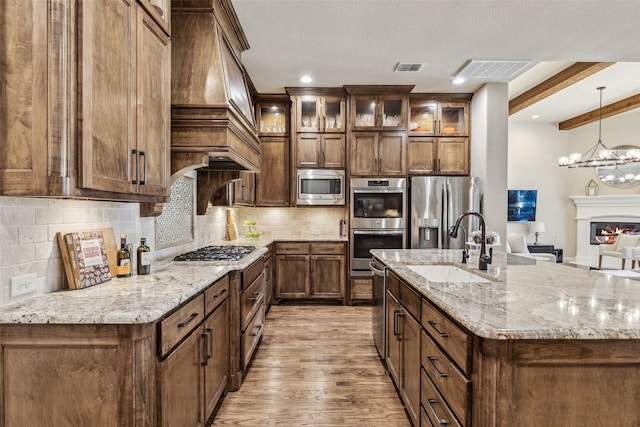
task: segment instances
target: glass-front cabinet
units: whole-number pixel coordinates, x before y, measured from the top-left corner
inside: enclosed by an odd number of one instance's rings
[[[308,95],[298,96],[296,100],[296,132],[344,132],[345,128],[345,123],[344,116],[345,106],[344,97],[331,97]]]
[[[423,98],[416,98],[412,97],[410,101],[409,116],[409,131],[411,136],[469,136],[469,102],[440,102],[427,97]]]
[[[383,129],[387,130],[397,129],[399,130],[406,129],[406,122],[407,100],[406,96],[400,95],[356,95],[351,98],[351,128],[355,130]]]
[[[170,34],[170,30],[171,0],[139,0],[139,2],[156,21],[163,29],[167,34]]]
[[[285,104],[267,103],[259,103],[256,107],[258,117],[257,120],[259,127],[258,131],[260,135],[268,135],[281,136],[288,133],[288,109]]]

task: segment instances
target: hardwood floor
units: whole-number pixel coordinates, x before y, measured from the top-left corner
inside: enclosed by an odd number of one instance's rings
[[[227,394],[212,425],[255,426],[273,425],[284,426],[406,426],[410,425],[394,386],[379,359],[371,338],[371,306],[289,305],[272,306],[268,314],[263,339],[240,391]]]

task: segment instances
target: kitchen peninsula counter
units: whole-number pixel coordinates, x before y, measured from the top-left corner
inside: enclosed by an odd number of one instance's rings
[[[477,254],[462,265],[460,250],[372,250],[372,255],[387,266],[386,317],[387,365],[391,373],[401,372],[401,378],[420,378],[419,384],[400,379],[396,384],[422,425],[437,425],[441,422],[459,426],[503,427],[556,426],[571,427],[640,426],[640,411],[637,406],[640,394],[640,281],[623,278],[503,253],[495,253],[487,271],[479,271]],[[482,277],[475,282],[448,279],[445,272],[438,278],[426,266],[420,275],[410,267],[442,264],[454,266]]]

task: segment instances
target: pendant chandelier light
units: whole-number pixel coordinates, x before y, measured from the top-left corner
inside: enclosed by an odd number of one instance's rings
[[[598,138],[598,142],[583,154],[579,153],[572,153],[567,156],[562,156],[558,158],[558,166],[571,168],[584,167],[598,167],[622,165],[633,162],[640,162],[640,149],[611,149],[605,146],[601,140],[602,116],[602,92],[606,87],[598,87],[600,94],[599,123]]]

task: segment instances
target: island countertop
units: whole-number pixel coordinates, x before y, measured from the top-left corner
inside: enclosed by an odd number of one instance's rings
[[[495,253],[487,271],[478,271],[478,255],[471,257],[467,264],[461,264],[461,250],[371,250],[372,254],[416,290],[474,334],[484,338],[495,339],[640,339],[640,281],[600,273],[543,261],[538,261],[504,253]],[[429,265],[450,264],[488,279],[492,283],[451,283],[431,281],[410,269],[409,265]]]

